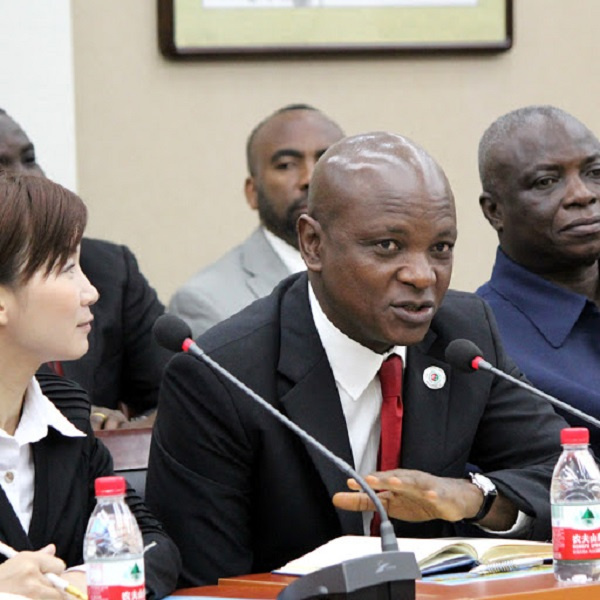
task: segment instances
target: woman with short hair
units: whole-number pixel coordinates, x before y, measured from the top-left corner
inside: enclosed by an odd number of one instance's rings
[[[79,359],[88,350],[88,335],[93,325],[92,307],[99,295],[81,270],[78,251],[87,220],[87,208],[78,196],[44,177],[6,174],[0,175],[0,537],[19,551],[39,550],[53,543],[45,552],[54,553],[70,568],[82,564],[83,540],[88,519],[95,504],[94,482],[97,477],[113,474],[113,466],[109,451],[94,436],[89,422],[90,403],[85,392],[76,384],[55,375],[35,375],[41,363]],[[145,544],[155,541],[156,545],[145,558],[147,595],[159,599],[174,590],[179,568],[179,555],[174,545],[132,490],[128,490],[127,501],[141,528]],[[0,564],[0,590],[32,595],[29,577],[1,578],[6,569]],[[85,574],[77,569],[60,574],[76,586],[85,588]],[[47,562],[31,556],[31,577],[40,580],[39,572]],[[59,598],[63,596],[50,586],[38,597]]]

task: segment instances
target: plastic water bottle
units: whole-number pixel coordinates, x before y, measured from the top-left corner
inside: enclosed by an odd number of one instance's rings
[[[583,583],[600,580],[600,470],[589,449],[589,431],[585,428],[570,428],[561,430],[561,441],[563,451],[554,469],[551,490],[554,572],[557,580],[566,582]]]
[[[143,552],[143,539],[136,521],[125,501],[126,484],[123,477],[111,476],[96,479],[95,486],[97,504],[89,520],[85,536],[83,553],[87,571],[87,586],[89,600],[146,600]]]

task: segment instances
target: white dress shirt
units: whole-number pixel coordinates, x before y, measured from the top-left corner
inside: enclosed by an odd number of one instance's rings
[[[381,428],[380,416],[382,400],[382,395],[378,372],[384,360],[392,354],[398,354],[406,365],[406,346],[397,346],[384,354],[379,354],[351,339],[338,329],[327,317],[322,310],[309,283],[309,299],[314,322],[332,370],[346,422],[355,468],[360,475],[364,476],[376,470]],[[372,513],[363,513],[363,522],[365,534],[369,534]]]
[[[28,532],[32,514],[35,473],[31,444],[40,440],[47,436],[49,427],[53,428],[63,435],[69,437],[85,437],[86,434],[77,429],[55,406],[42,392],[36,379],[33,377],[26,391],[21,417],[13,437],[0,428],[0,483],[25,531]]]
[[[376,470],[381,428],[380,416],[382,400],[382,395],[378,372],[384,360],[392,354],[398,354],[403,360],[403,369],[406,369],[406,346],[396,346],[384,354],[378,354],[348,337],[330,322],[322,310],[309,282],[309,300],[314,322],[332,370],[345,418],[356,471],[363,476]],[[519,511],[516,522],[509,530],[501,532],[480,528],[498,535],[513,536],[529,525],[531,518]],[[371,512],[363,512],[363,526],[365,535],[370,535]]]
[[[264,227],[261,227],[264,234],[267,240],[277,255],[291,274],[306,270],[306,266],[299,251],[295,248],[280,238],[275,235]]]

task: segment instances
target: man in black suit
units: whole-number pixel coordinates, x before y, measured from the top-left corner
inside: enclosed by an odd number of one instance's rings
[[[80,261],[83,271],[100,293],[99,301],[93,306],[94,326],[89,336],[89,350],[80,360],[61,363],[64,376],[76,381],[88,392],[94,406],[92,412],[104,414],[109,417],[102,422],[102,417],[92,416],[92,424],[97,428],[149,426],[153,423],[158,400],[158,390],[163,369],[172,354],[157,344],[152,333],[153,324],[165,310],[156,293],[140,270],[136,258],[128,247],[103,240],[82,238]],[[134,421],[127,421],[121,409],[125,408]]]
[[[94,325],[89,337],[90,350],[79,360],[44,366],[41,371],[48,372],[52,370],[77,382],[87,391],[93,405],[91,421],[94,429],[113,429],[127,427],[150,426],[154,421],[162,370],[172,354],[158,346],[152,335],[152,327],[155,321],[165,310],[156,293],[140,271],[135,257],[128,247],[105,241],[83,238],[80,259],[82,269],[99,292],[100,298],[93,309]],[[45,175],[36,160],[34,145],[23,130],[4,110],[0,108],[0,170]],[[130,416],[142,417],[138,420],[129,420],[122,410],[126,409]]]
[[[383,494],[398,536],[432,537],[453,535],[455,522],[474,521],[480,526],[515,537],[546,539],[550,537],[549,482],[560,449],[559,432],[566,424],[547,403],[488,374],[466,374],[451,368],[444,357],[447,344],[455,338],[472,339],[491,362],[517,376],[522,376],[502,348],[489,307],[473,293],[447,292],[452,268],[452,253],[457,233],[453,195],[443,171],[422,148],[402,137],[382,132],[346,138],[330,147],[317,164],[310,188],[308,214],[298,218],[299,244],[309,273],[286,278],[273,292],[199,338],[198,343],[213,358],[364,475],[377,469],[382,399],[378,370],[391,353],[404,358],[402,444],[395,470],[368,479]],[[271,570],[337,536],[369,532],[371,513],[351,512],[370,508],[362,493],[348,492],[345,475],[305,444],[228,381],[189,355],[181,354],[168,364],[161,390],[161,413],[154,430],[145,498],[178,545],[183,557],[182,585],[212,583],[219,577]],[[484,473],[464,478],[467,463],[477,464]]]

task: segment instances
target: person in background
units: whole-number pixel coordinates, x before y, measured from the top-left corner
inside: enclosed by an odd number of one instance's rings
[[[479,168],[482,187],[480,205],[485,217],[498,234],[499,245],[490,280],[476,292],[491,305],[506,349],[531,382],[542,390],[600,420],[600,143],[595,134],[575,117],[556,107],[543,105],[520,108],[500,117],[483,134],[479,147]],[[600,457],[600,431],[568,413],[563,414],[572,425],[589,427],[592,450]]]
[[[0,538],[18,551],[33,551],[54,543],[57,556],[69,567],[81,566],[84,535],[88,519],[95,505],[94,482],[97,477],[113,474],[111,457],[105,446],[95,437],[90,424],[90,404],[86,394],[77,384],[54,374],[36,374],[41,364],[53,361],[76,360],[88,351],[88,336],[94,325],[92,307],[98,300],[98,292],[82,271],[79,261],[81,240],[87,219],[87,209],[79,197],[44,177],[6,173],[0,176],[0,225],[12,234],[0,236],[0,417]],[[148,597],[161,598],[174,589],[179,569],[179,555],[176,547],[130,488],[126,500],[137,520],[146,544],[157,543],[145,556]],[[80,570],[62,572],[63,577],[81,589],[85,589],[85,574]],[[30,577],[36,578],[36,568],[31,568]]]
[[[343,136],[341,128],[322,112],[306,104],[292,104],[279,109],[259,123],[250,134],[246,148],[248,172],[244,188],[246,200],[251,208],[258,211],[260,226],[241,244],[230,251],[211,265],[200,271],[176,291],[169,304],[168,311],[182,318],[190,325],[194,336],[198,336],[212,326],[234,314],[255,300],[270,293],[277,283],[290,274],[305,268],[298,250],[296,223],[298,216],[306,211],[309,184],[316,162],[329,146]]]
[[[88,393],[93,405],[91,418],[94,429],[151,426],[154,420],[162,371],[171,354],[156,343],[152,335],[152,327],[157,317],[164,313],[164,308],[153,289],[140,271],[135,257],[128,247],[101,240],[83,238],[81,245],[81,267],[100,293],[100,298],[93,308],[95,326],[89,337],[89,350],[81,359],[42,365],[42,371],[52,371],[78,382]],[[23,130],[4,110],[0,109],[0,171],[45,175],[36,160],[34,145]]]
[[[551,475],[560,452],[559,433],[566,424],[544,400],[488,373],[470,374],[450,366],[445,358],[446,347],[458,337],[475,342],[489,361],[517,377],[522,376],[502,347],[489,306],[473,293],[447,291],[451,275],[457,230],[453,193],[441,168],[421,147],[401,136],[379,132],[346,138],[331,146],[315,167],[308,200],[308,213],[298,217],[298,242],[308,271],[286,277],[272,292],[198,338],[198,345],[213,359],[362,474],[376,473],[370,483],[385,496],[398,537],[444,537],[456,535],[455,523],[466,520],[511,537],[547,540],[551,536],[549,494]],[[217,578],[272,570],[340,535],[370,533],[372,514],[352,512],[370,508],[362,493],[348,492],[345,473],[307,445],[218,372],[184,352],[168,363],[161,389],[161,414],[154,427],[145,497],[183,553],[182,586],[216,582]],[[465,476],[467,463],[478,465],[482,472]],[[383,387],[392,391],[383,405]]]

